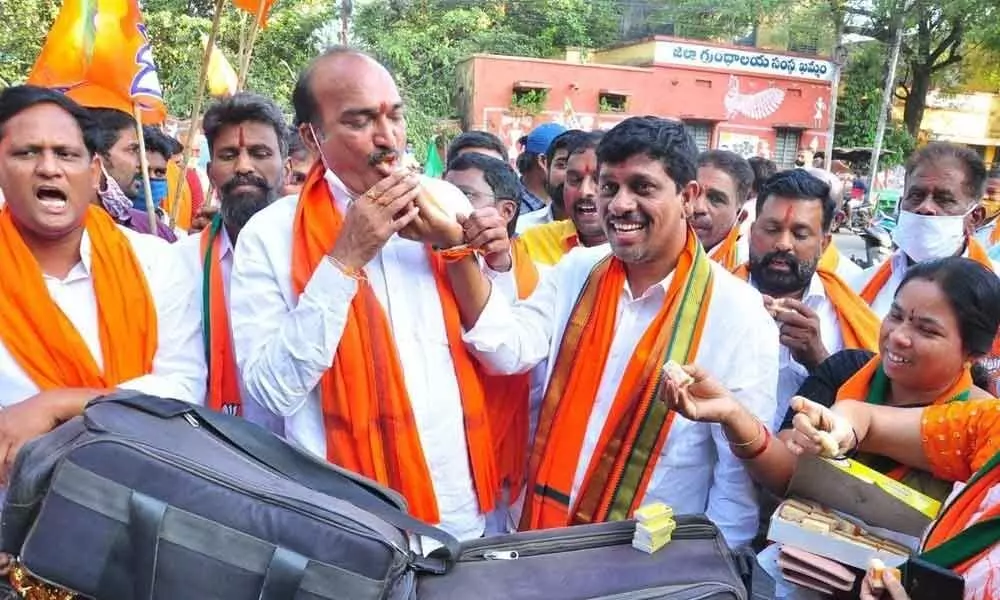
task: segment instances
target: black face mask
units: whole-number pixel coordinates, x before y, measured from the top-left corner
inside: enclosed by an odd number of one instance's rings
[[[818,263],[818,258],[813,261],[801,261],[789,252],[771,252],[757,258],[751,256],[750,263],[750,270],[753,281],[761,293],[774,296],[784,296],[805,290],[809,285],[810,281],[816,270]],[[770,266],[777,260],[785,262],[789,267],[789,271],[775,271]]]

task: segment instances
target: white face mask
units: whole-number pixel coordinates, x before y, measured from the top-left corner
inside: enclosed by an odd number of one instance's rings
[[[922,262],[956,255],[963,247],[966,241],[965,222],[965,215],[949,216],[935,216],[921,215],[907,211],[900,211],[897,224],[892,233],[893,240],[900,249],[915,262]]]

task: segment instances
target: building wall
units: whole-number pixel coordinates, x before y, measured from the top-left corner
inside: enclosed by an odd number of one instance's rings
[[[628,116],[648,114],[701,123],[709,127],[711,147],[726,147],[747,155],[775,156],[776,128],[791,128],[801,132],[801,148],[825,148],[830,92],[829,73],[821,74],[819,65],[830,65],[821,60],[665,38],[658,38],[595,52],[590,65],[560,61],[486,55],[474,55],[460,67],[457,102],[466,129],[484,129],[499,135],[516,155],[516,141],[540,123],[554,121],[587,130],[608,129]],[[536,115],[523,115],[510,111],[513,89],[517,83],[547,86],[547,101],[543,111]],[[615,92],[628,96],[625,113],[600,111],[600,97],[603,92]]]

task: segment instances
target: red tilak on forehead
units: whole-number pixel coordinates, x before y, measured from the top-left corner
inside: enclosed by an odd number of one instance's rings
[[[783,219],[783,224],[786,228],[790,226],[792,220],[793,206],[789,205],[786,209]]]
[[[244,148],[246,145],[245,140],[244,129],[242,125],[240,125],[238,131],[238,143],[240,148]]]
[[[382,102],[379,107],[379,110],[381,114],[385,114],[389,113],[392,109],[392,105],[391,105],[387,102]]]

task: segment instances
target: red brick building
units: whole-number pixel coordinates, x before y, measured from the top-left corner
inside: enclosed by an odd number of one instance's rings
[[[655,115],[683,120],[702,148],[727,148],[746,156],[762,155],[784,166],[791,165],[800,149],[825,149],[834,64],[821,58],[658,36],[603,49],[582,57],[580,52],[567,52],[568,61],[476,54],[459,65],[457,99],[464,129],[483,129],[499,135],[516,155],[516,141],[538,124],[551,121],[586,130],[607,129],[631,115]]]

